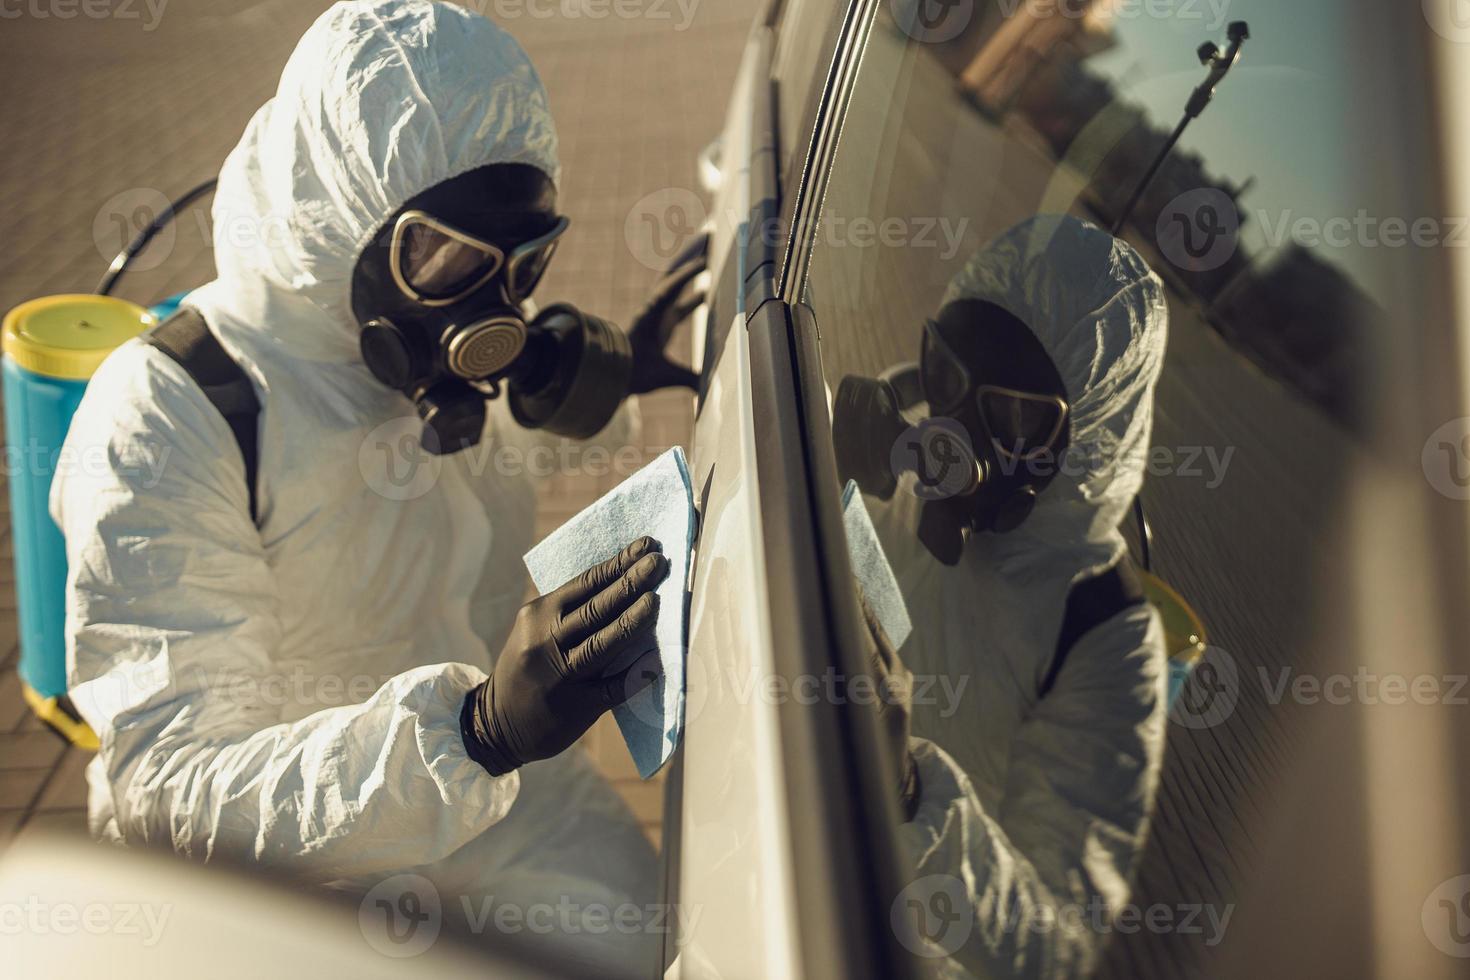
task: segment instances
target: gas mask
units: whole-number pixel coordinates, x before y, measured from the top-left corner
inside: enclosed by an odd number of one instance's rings
[[[1069,400],[1058,372],[1033,332],[1020,320],[996,304],[968,298],[950,303],[925,325],[919,363],[896,366],[875,379],[849,376],[840,382],[833,405],[833,432],[838,465],[844,479],[853,478],[865,493],[889,500],[905,475],[913,474],[912,490],[923,502],[916,534],[934,556],[949,566],[959,562],[966,538],[976,532],[1009,533],[1023,524],[1057,471],[1068,444]]]
[[[486,401],[504,393],[519,424],[577,438],[591,437],[608,422],[627,393],[633,363],[628,339],[616,326],[564,304],[552,305],[528,322],[522,308],[542,277],[569,222],[554,212],[554,189],[545,173],[525,165],[496,163],[443,183],[409,202],[388,223],[359,260],[353,278],[353,309],[361,325],[359,350],[373,377],[411,398],[425,427],[422,443],[431,454],[451,454],[478,443],[485,425]]]

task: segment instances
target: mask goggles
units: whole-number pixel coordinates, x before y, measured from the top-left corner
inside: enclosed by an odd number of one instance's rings
[[[1025,324],[1001,310],[970,303],[969,308],[953,305],[941,314],[951,329],[976,329],[970,321],[985,316],[987,342],[976,345],[968,361],[947,340],[940,321],[930,319],[924,325],[919,362],[896,365],[877,378],[849,376],[841,380],[833,402],[833,441],[840,475],[856,480],[863,492],[888,500],[897,489],[900,475],[908,471],[915,476],[914,492],[924,500],[916,533],[927,549],[945,565],[958,563],[968,535],[980,531],[1007,533],[1024,524],[1056,470],[1052,457],[1068,442],[1069,401],[1050,391],[1062,390],[1059,378],[1045,379],[1056,371]],[[1004,358],[1017,384],[1053,382],[1041,391],[974,381],[991,359]]]
[[[420,210],[404,211],[395,224],[390,247],[390,264],[393,280],[405,296],[424,306],[435,308],[453,305],[473,294],[503,272],[505,299],[512,304],[521,304],[531,295],[553,257],[560,237],[569,226],[569,219],[560,216],[549,231],[508,251],[459,229]]]
[[[425,426],[424,447],[433,454],[453,453],[476,443],[483,433],[487,400],[508,391],[511,413],[524,426],[587,439],[603,427],[626,395],[631,371],[631,350],[624,334],[613,325],[561,303],[547,307],[529,323],[521,307],[539,283],[570,220],[557,216],[548,231],[508,249],[465,231],[422,210],[409,209],[396,218],[389,233],[386,270],[361,263],[355,289],[355,307],[372,313],[362,324],[359,341],[364,363],[379,381],[410,396]]]
[[[1057,445],[1067,424],[1070,410],[1068,402],[1060,397],[1023,391],[991,384],[974,385],[970,371],[943,337],[936,322],[930,319],[926,323],[921,349],[920,371],[922,387],[931,417],[959,417],[972,407],[978,415],[998,454],[1008,461],[1029,462],[1045,456]]]

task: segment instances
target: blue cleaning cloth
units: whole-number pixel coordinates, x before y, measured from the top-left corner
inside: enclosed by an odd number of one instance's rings
[[[848,481],[842,495],[843,514],[848,550],[855,577],[869,605],[896,652],[912,632],[912,624],[898,583],[881,545],[855,481]]]
[[[682,735],[684,719],[687,616],[686,585],[695,529],[695,514],[691,482],[683,450],[675,446],[564,524],[523,556],[533,582],[541,595],[553,591],[589,567],[613,557],[634,540],[647,534],[661,543],[670,571],[657,590],[660,601],[654,635],[662,673],[654,683],[612,711],[641,777],[648,780],[667,761]],[[607,673],[616,673],[633,665],[627,661],[611,664]]]

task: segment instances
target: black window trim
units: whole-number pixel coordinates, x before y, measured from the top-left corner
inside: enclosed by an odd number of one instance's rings
[[[776,293],[792,303],[799,294],[792,286],[790,271],[804,268],[812,233],[809,226],[820,215],[820,205],[857,70],[880,0],[847,0],[845,13],[831,21],[818,49],[818,60],[827,62],[825,79],[814,91],[804,110],[800,126],[792,131],[808,138],[807,146],[789,148],[793,155],[783,162],[784,182],[793,192],[782,201],[780,229],[784,235],[782,262],[776,282]]]
[[[813,319],[808,308],[790,305],[791,269],[803,269],[811,236],[866,39],[880,0],[852,0],[834,28],[837,36],[831,66],[798,134],[809,143],[785,162],[786,183],[781,187],[775,78],[768,105],[755,107],[755,130],[751,166],[752,223],[779,215],[779,247],[756,234],[745,244],[749,273],[745,286],[760,512],[770,606],[774,668],[782,677],[867,674],[860,620],[838,500],[837,475]],[[810,976],[895,977],[918,975],[917,961],[899,945],[889,914],[901,880],[892,827],[898,826],[896,779],[873,761],[881,759],[878,719],[869,706],[831,703],[801,704],[790,698],[777,709],[784,755],[791,851],[803,972]]]

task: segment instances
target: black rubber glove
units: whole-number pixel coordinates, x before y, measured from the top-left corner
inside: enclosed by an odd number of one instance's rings
[[[911,724],[912,676],[899,658],[880,622],[859,589],[859,598],[871,646],[868,653],[877,688],[880,725],[885,738],[885,746],[898,774],[898,794],[900,809],[906,822],[913,819],[919,802],[920,788],[916,765],[908,746]]]
[[[655,540],[645,536],[632,543],[617,556],[590,569],[562,587],[523,606],[491,676],[467,695],[461,715],[461,731],[468,754],[492,775],[503,775],[526,763],[556,756],[574,743],[605,712],[652,683],[656,673],[640,669],[640,655],[654,651],[653,631],[659,600],[653,590],[668,573],[669,565]],[[610,676],[606,671],[620,662],[632,665]]]
[[[662,388],[682,386],[698,390],[698,376],[695,371],[670,361],[665,350],[674,331],[706,298],[703,290],[694,290],[680,303],[680,297],[686,286],[707,267],[708,236],[700,236],[678,256],[670,270],[655,288],[653,295],[642,311],[635,316],[628,330],[628,336],[632,350],[633,369],[629,390],[631,394],[641,394]]]

